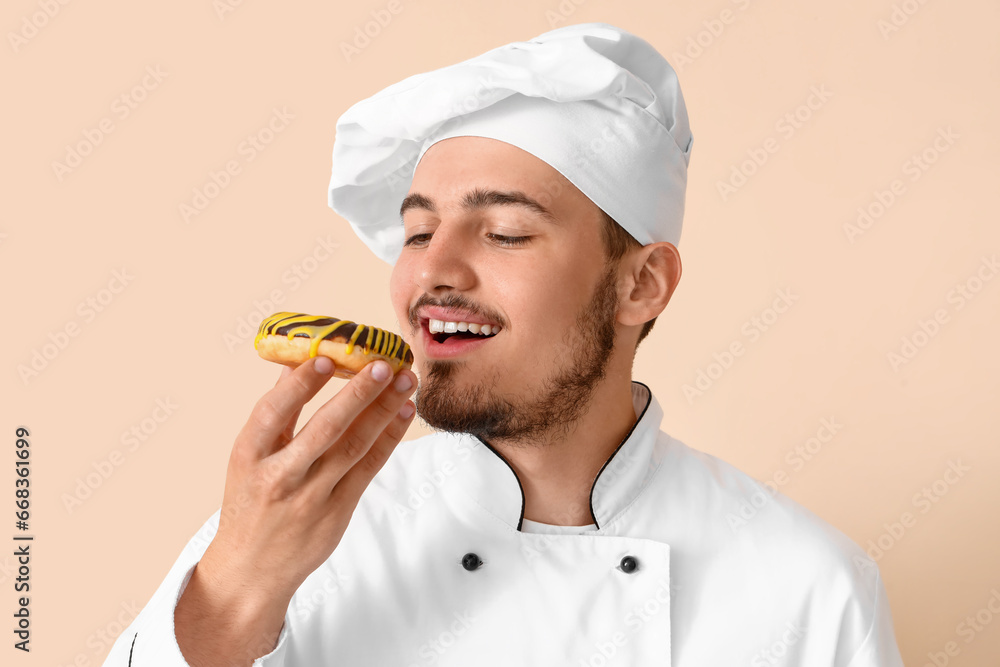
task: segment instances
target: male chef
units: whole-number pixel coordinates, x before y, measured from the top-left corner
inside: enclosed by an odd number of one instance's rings
[[[805,509],[725,463],[660,431],[663,412],[648,386],[632,379],[636,346],[666,306],[681,276],[679,241],[692,136],[675,72],[649,43],[612,25],[594,23],[561,28],[398,83],[349,108],[337,123],[329,203],[377,255],[391,264],[390,297],[421,377],[377,362],[368,365],[295,432],[299,410],[331,378],[332,362],[321,356],[284,373],[254,407],[232,450],[222,506],[193,538],[149,603],[114,646],[106,665],[284,666],[574,665],[898,667],[901,663],[880,571],[851,540]],[[416,411],[437,433],[398,446]],[[762,498],[752,519],[732,521],[739,507]]]

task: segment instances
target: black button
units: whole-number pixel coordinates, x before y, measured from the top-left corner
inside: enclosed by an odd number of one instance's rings
[[[462,566],[468,571],[473,571],[477,569],[482,565],[482,561],[478,555],[471,552],[462,557]]]
[[[622,558],[620,565],[620,569],[626,573],[630,574],[631,573],[638,569],[638,562],[636,558],[632,556],[626,556]]]

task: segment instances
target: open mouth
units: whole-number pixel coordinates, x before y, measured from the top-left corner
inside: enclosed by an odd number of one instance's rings
[[[500,325],[483,324],[460,321],[449,321],[433,319],[429,319],[424,322],[430,336],[436,343],[443,344],[447,341],[453,342],[479,340],[491,338],[497,335],[501,330]]]

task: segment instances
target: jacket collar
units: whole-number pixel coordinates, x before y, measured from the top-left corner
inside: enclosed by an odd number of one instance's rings
[[[663,414],[662,410],[647,386],[638,382],[632,382],[632,397],[637,422],[602,467],[592,487],[590,497],[591,512],[598,530],[608,524],[637,497],[655,468],[654,451]],[[473,454],[463,466],[463,473],[460,477],[463,490],[473,501],[514,529],[521,530],[524,514],[524,496],[520,481],[505,458],[487,443],[473,436],[463,435]]]

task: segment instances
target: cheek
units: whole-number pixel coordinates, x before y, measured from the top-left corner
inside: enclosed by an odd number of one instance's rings
[[[579,275],[550,265],[542,269],[536,266],[522,272],[510,272],[503,281],[495,283],[498,295],[502,295],[503,306],[507,316],[526,337],[534,341],[534,347],[561,346],[566,332],[576,327],[579,314],[590,300],[590,293]]]
[[[580,264],[582,260],[576,258],[559,257],[551,259],[540,266],[533,267],[533,271],[526,271],[524,280],[523,293],[529,295],[544,319],[557,319],[564,324],[569,317],[575,319],[581,308],[589,302],[594,288],[592,270]]]

